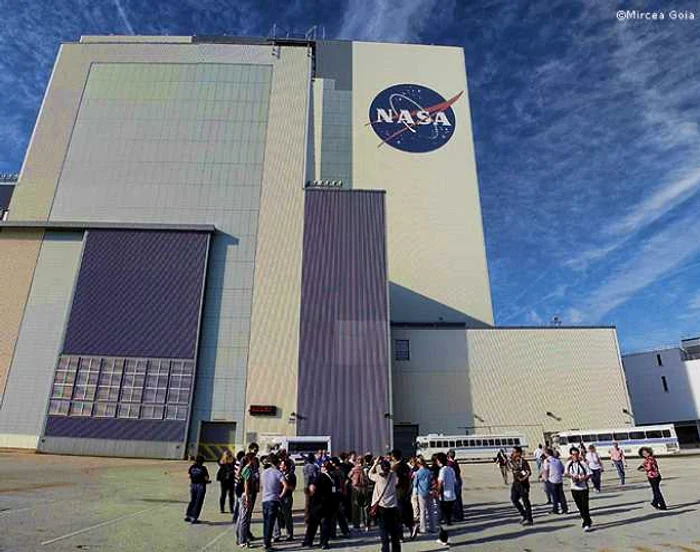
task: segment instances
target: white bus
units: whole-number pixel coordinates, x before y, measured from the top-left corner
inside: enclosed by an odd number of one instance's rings
[[[297,463],[303,463],[305,457],[310,453],[316,454],[320,450],[325,450],[330,456],[332,452],[330,436],[275,436],[264,439],[264,454],[268,454],[274,452],[284,449],[288,452],[289,456]]]
[[[520,446],[526,449],[527,445],[525,437],[520,434],[455,435],[430,434],[426,436],[419,436],[416,441],[417,453],[428,459],[434,454],[441,452],[447,453],[448,450],[454,450],[456,459],[460,461],[493,461],[500,449],[506,449],[508,455],[513,446]]]
[[[655,455],[668,455],[680,453],[680,448],[674,425],[651,425],[644,426],[604,429],[566,431],[552,435],[552,446],[559,449],[560,455],[564,458],[568,457],[570,447],[574,446],[579,447],[582,442],[586,448],[593,443],[601,458],[609,458],[613,442],[617,442],[627,457],[637,456],[640,447],[645,446],[651,447]]]

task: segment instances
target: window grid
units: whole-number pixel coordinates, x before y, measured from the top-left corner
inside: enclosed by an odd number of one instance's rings
[[[410,351],[409,340],[404,340],[397,339],[395,342],[395,360],[400,361],[410,361]]]
[[[187,420],[195,366],[193,361],[184,360],[82,357],[65,355],[60,357],[56,368],[48,412],[51,416],[61,416],[163,420]]]

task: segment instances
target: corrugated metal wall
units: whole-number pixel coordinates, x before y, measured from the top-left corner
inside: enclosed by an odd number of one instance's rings
[[[114,230],[91,230],[88,234],[63,348],[63,354],[133,357],[154,357],[194,359],[196,354],[196,343],[208,237],[206,233]]]
[[[383,193],[308,190],[305,202],[298,407],[298,434],[303,435],[331,435],[335,450],[383,451],[390,443],[390,394],[388,344],[388,304],[384,197]]]

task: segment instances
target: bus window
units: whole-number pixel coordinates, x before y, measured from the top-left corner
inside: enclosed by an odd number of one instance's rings
[[[488,439],[488,446],[489,446],[493,447],[494,445],[494,439]]]
[[[635,440],[643,440],[645,439],[645,435],[644,431],[637,431],[633,432],[630,432],[630,439]]]
[[[477,447],[481,447],[483,446],[483,442],[482,439],[476,439],[475,442]]]
[[[604,441],[612,441],[613,439],[612,434],[610,433],[607,433],[603,434],[599,434],[598,437],[597,441],[601,442]]]
[[[617,433],[613,433],[613,436],[616,441],[622,441],[629,440],[629,434],[626,432],[621,432]]]
[[[450,441],[449,442],[449,447],[451,448],[455,448],[455,442],[456,441],[452,440]]]
[[[664,438],[671,438],[671,431],[669,430],[663,430],[662,433]]]
[[[513,446],[514,444],[514,439],[512,438],[508,438],[507,441],[507,445],[509,446]]]
[[[567,445],[568,443],[568,438],[565,436],[559,436],[559,444],[562,445]]]
[[[430,441],[430,448],[436,448],[436,442],[434,441]]]
[[[515,438],[514,440],[514,444],[518,446],[521,445],[521,441],[520,438]]]
[[[587,435],[582,435],[579,439],[585,443],[595,442],[596,440],[596,435],[589,434]]]
[[[470,441],[465,441],[465,446],[469,448],[474,448],[475,444],[475,441],[473,440],[468,440]]]
[[[457,440],[456,443],[456,447],[461,448],[464,446],[464,442],[461,440]]]
[[[501,439],[495,439],[494,441],[494,445],[500,447],[501,445]]]
[[[651,431],[646,431],[646,435],[647,439],[657,439],[662,438],[662,432],[659,430],[649,430]]]

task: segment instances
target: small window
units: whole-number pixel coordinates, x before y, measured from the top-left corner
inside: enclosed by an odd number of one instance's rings
[[[630,439],[635,440],[644,440],[645,438],[645,433],[642,431],[638,431],[634,432],[630,432]]]
[[[136,404],[123,403],[119,404],[118,415],[119,418],[128,418],[135,419],[139,417],[140,405]]]
[[[430,445],[429,443],[430,448],[436,448],[436,442],[434,441],[430,441]]]
[[[512,438],[507,438],[507,443],[505,443],[509,446],[513,446],[515,443],[514,439]]]
[[[187,407],[183,406],[168,405],[166,408],[165,418],[171,420],[187,420]]]
[[[401,340],[397,339],[394,343],[395,343],[395,361],[410,361],[410,351],[409,340]]]
[[[651,430],[646,432],[646,437],[649,439],[658,439],[662,438],[662,432],[658,430]]]
[[[559,436],[559,443],[562,445],[567,445],[569,441],[568,442],[568,437],[564,436]]]
[[[671,438],[671,431],[669,430],[663,430],[662,433],[663,437],[666,438]]]
[[[475,447],[481,447],[482,445],[482,440],[480,439],[475,439],[473,442]]]
[[[54,415],[67,416],[69,412],[70,405],[70,401],[51,400],[49,408],[49,414]]]
[[[608,433],[604,433],[606,434],[600,434],[599,433],[597,441],[599,442],[610,441],[614,440],[612,434]]]
[[[493,447],[495,442],[494,439],[488,439],[488,446]]]
[[[629,434],[626,432],[615,432],[617,433],[613,433],[614,440],[619,441],[624,441],[629,440]]]
[[[667,380],[665,376],[663,376],[661,377],[662,383],[662,387],[663,385],[664,392],[668,393],[669,391]]]
[[[495,439],[495,446],[496,446],[500,447],[502,443],[501,439]]]
[[[110,418],[114,418],[116,416],[117,404],[115,403],[103,403],[99,402],[95,404],[94,413],[94,417]]]
[[[580,439],[582,441],[585,443],[589,443],[597,441],[596,440],[596,436],[592,434],[587,434],[589,435],[582,435]]]
[[[71,402],[70,416],[87,417],[91,415],[93,403],[91,402]]]
[[[455,446],[455,442],[456,441],[452,440],[450,441],[449,442],[449,446],[450,448],[454,448],[456,445]]]
[[[663,366],[662,359],[660,354],[656,354],[657,364],[659,367]]]
[[[473,448],[477,445],[475,445],[475,440],[469,440],[466,444],[467,447],[469,448]]]
[[[457,440],[456,443],[456,447],[460,448],[464,447],[464,441],[462,440]]]
[[[521,445],[521,441],[520,438],[516,438],[515,437],[514,442],[516,446],[520,446]]]

